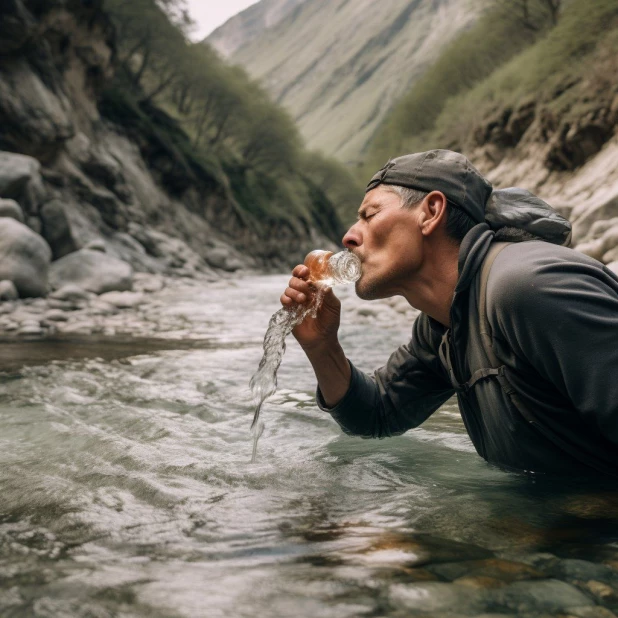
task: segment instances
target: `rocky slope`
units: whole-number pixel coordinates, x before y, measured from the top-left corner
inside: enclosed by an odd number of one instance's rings
[[[274,27],[304,0],[262,0],[229,19],[226,23],[219,27],[208,36],[208,43],[218,51],[222,56],[227,58],[233,54],[241,47],[251,42],[262,34],[267,29]]]
[[[244,268],[270,268],[297,260],[311,247],[328,245],[340,235],[340,225],[331,205],[316,187],[314,219],[260,221],[238,205],[235,194],[243,179],[240,173],[232,186],[222,167],[210,169],[182,156],[171,139],[164,140],[161,135],[184,136],[171,118],[152,105],[135,110],[113,98],[106,89],[115,70],[115,33],[101,1],[58,0],[42,3],[37,0],[11,0],[3,5],[0,27],[0,281],[0,298],[39,296],[70,283],[95,294],[132,289],[134,271],[175,276],[214,276]]]
[[[573,78],[560,86],[551,100],[524,100],[513,106],[501,107],[474,131],[468,146],[470,156],[498,187],[521,186],[537,193],[573,222],[572,246],[602,262],[618,273],[618,84],[615,80],[617,64],[615,57],[608,59],[602,55],[595,59],[585,77]],[[559,104],[565,98],[567,103]]]
[[[305,0],[278,23],[250,40],[231,55],[230,60],[241,65],[262,82],[277,102],[283,104],[294,116],[309,147],[335,156],[346,163],[358,163],[365,146],[390,108],[436,59],[443,48],[453,37],[474,22],[482,3],[470,0],[385,0],[378,5],[370,0]],[[227,34],[233,40],[236,24],[229,22],[207,41],[214,44]]]

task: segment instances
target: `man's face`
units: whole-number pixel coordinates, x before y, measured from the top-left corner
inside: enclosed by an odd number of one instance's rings
[[[404,287],[410,284],[410,280],[422,262],[422,236],[418,222],[419,208],[405,209],[401,207],[401,197],[380,185],[367,193],[358,211],[358,220],[348,231],[343,238],[343,244],[362,260],[362,275],[356,284],[356,292],[359,297],[368,300],[388,297],[401,294]]]

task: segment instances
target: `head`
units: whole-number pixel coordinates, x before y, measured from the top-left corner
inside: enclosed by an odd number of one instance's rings
[[[491,184],[481,175],[463,155],[448,150],[434,150],[428,152],[406,155],[390,161],[374,175],[367,187],[365,198],[359,209],[359,220],[344,237],[343,242],[363,259],[363,274],[357,285],[357,294],[363,298],[377,298],[401,294],[409,296],[404,290],[422,283],[431,288],[433,278],[439,278],[443,269],[456,267],[459,245],[468,231],[484,219],[485,204],[492,190]]]
[[[440,191],[421,191],[395,185],[381,184],[367,192],[358,212],[358,220],[348,231],[343,239],[344,245],[358,255],[363,263],[363,275],[356,285],[357,296],[368,300],[406,294],[406,289],[416,284],[421,277],[428,276],[450,260],[456,262],[459,245],[465,235],[476,223],[467,215],[450,204],[446,196]]]

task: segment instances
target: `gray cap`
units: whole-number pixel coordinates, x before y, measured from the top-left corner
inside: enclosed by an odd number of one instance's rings
[[[397,185],[428,192],[441,191],[453,205],[464,211],[475,221],[479,223],[485,221],[485,207],[493,189],[491,183],[485,178],[479,172],[464,155],[448,150],[431,150],[426,152],[404,155],[391,160],[373,176],[366,188],[366,193],[381,184]]]

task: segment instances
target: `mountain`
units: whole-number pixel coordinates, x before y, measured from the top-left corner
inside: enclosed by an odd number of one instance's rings
[[[230,61],[241,65],[270,92],[275,101],[283,105],[294,117],[309,148],[319,150],[346,163],[358,163],[365,147],[392,106],[432,64],[449,41],[474,23],[482,7],[480,0],[383,0],[378,4],[371,0],[306,0],[293,8],[276,24],[250,36],[230,57]],[[217,37],[222,37],[225,31],[232,40],[233,25],[230,21],[219,29]],[[265,0],[254,7],[269,6]],[[215,45],[214,35],[206,40]]]
[[[240,13],[232,17],[224,24],[211,33],[207,39],[209,44],[214,48],[226,59],[242,46],[250,42],[263,33],[266,29],[274,27],[278,23],[290,12],[305,0],[263,0],[252,5]]]

